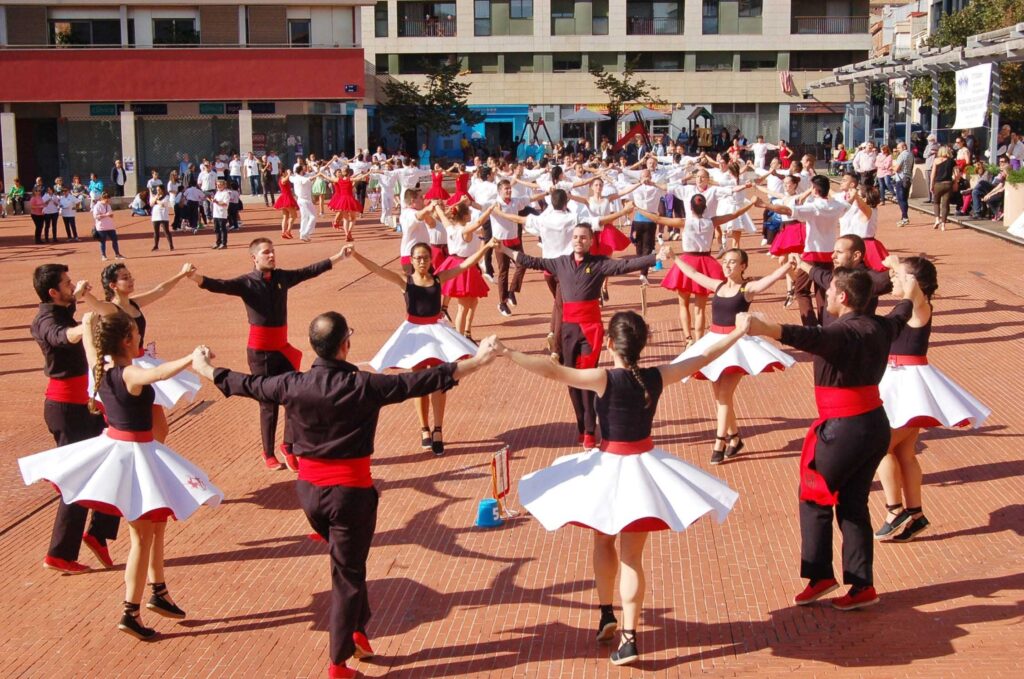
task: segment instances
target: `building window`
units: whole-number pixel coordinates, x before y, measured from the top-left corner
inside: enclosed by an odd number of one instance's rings
[[[387,37],[388,33],[388,3],[384,1],[375,3],[374,15],[375,21],[375,38]]]
[[[510,19],[533,19],[533,0],[510,0]]]
[[[582,71],[582,55],[579,53],[554,53],[552,56],[552,67],[554,72],[577,72]]]
[[[475,0],[474,5],[474,36],[491,36],[491,4],[490,0]]]
[[[292,46],[309,46],[311,43],[310,28],[310,19],[294,19],[288,20],[289,32],[289,44]]]
[[[739,0],[738,12],[738,16],[748,18],[762,16],[762,0]]]
[[[778,61],[776,52],[753,52],[749,53],[741,53],[740,58],[740,71],[746,71],[769,70],[777,70],[777,65]]]
[[[190,18],[186,19],[153,19],[153,45],[159,45],[199,44],[199,34],[195,29],[195,19]]]
[[[375,71],[377,75],[388,74],[390,67],[389,56],[388,54],[378,53],[375,57]]]
[[[120,24],[119,19],[103,20],[58,20],[50,20],[50,44],[62,46],[78,46],[91,45],[95,46],[108,45],[121,45]]]
[[[498,54],[492,53],[475,53],[468,55],[468,65],[470,73],[478,73],[495,74],[499,73],[499,63]]]
[[[731,71],[733,68],[733,53],[729,52],[696,52],[696,71]]]
[[[507,53],[505,57],[505,73],[511,74],[518,73],[530,73],[534,72],[534,55],[531,53]]]
[[[457,33],[456,2],[399,2],[400,13],[398,24],[398,37],[455,37]]]
[[[702,33],[706,35],[711,35],[718,34],[719,30],[719,0],[703,0],[702,29]]]

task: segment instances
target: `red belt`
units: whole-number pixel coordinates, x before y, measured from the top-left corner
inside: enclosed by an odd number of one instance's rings
[[[653,449],[653,443],[651,437],[646,438],[634,441],[616,441],[602,440],[599,447],[600,451],[620,455],[634,455],[644,453]]]
[[[888,360],[889,365],[895,367],[928,365],[928,360],[926,355],[889,355]]]
[[[832,261],[832,252],[809,252],[805,251],[802,256],[803,261],[814,263],[826,263]]]
[[[68,378],[49,378],[45,398],[51,401],[65,403],[85,405],[89,402],[88,385],[88,375],[82,375]]]
[[[500,241],[504,246],[509,247],[513,247],[521,245],[522,242],[520,238],[513,238],[511,239],[503,239]]]
[[[298,461],[299,465],[298,478],[317,486],[329,486],[336,485],[361,488],[367,488],[372,487],[373,483],[370,470],[370,457],[330,459],[310,458],[299,456]]]
[[[815,397],[819,416],[811,425],[804,439],[800,463],[800,499],[814,502],[821,505],[833,506],[838,503],[838,493],[830,490],[824,477],[811,466],[814,461],[815,449],[817,442],[817,430],[826,419],[850,417],[869,412],[883,405],[877,384],[859,387],[815,387]]]
[[[276,351],[283,354],[297,372],[300,368],[302,356],[301,351],[288,343],[287,326],[264,326],[250,325],[250,329],[247,346],[252,349],[263,351]]]
[[[435,316],[425,317],[421,316],[407,315],[407,322],[418,325],[429,325],[437,323],[441,317],[441,313]]]
[[[581,354],[576,360],[575,367],[581,369],[595,368],[598,362],[604,337],[604,329],[598,300],[586,300],[573,302],[563,301],[563,323],[574,323],[580,326],[584,336],[591,348],[590,354]]]
[[[154,440],[153,430],[137,431],[130,431],[120,430],[109,426],[104,430],[104,434],[109,438],[120,441],[139,442],[150,442]]]
[[[710,331],[715,333],[722,334],[729,334],[735,330],[736,326],[732,325],[724,326],[726,325],[717,325],[712,323],[710,327]]]

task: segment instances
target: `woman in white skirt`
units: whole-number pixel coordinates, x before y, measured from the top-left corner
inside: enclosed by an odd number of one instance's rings
[[[722,156],[719,162],[719,170],[711,170],[711,175],[719,189],[719,199],[717,203],[717,216],[728,215],[739,212],[740,206],[744,204],[744,199],[736,195],[750,189],[753,185],[742,181],[741,174],[748,168],[737,161],[729,162],[727,156]],[[757,233],[757,228],[749,214],[742,212],[720,225],[723,235],[723,252],[726,247],[739,249],[742,233]]]
[[[922,510],[922,472],[916,457],[916,447],[921,428],[943,426],[947,427],[980,426],[991,411],[939,370],[928,363],[927,355],[933,316],[931,298],[938,286],[934,263],[922,257],[909,257],[902,262],[894,255],[885,259],[894,283],[893,294],[900,295],[906,280],[915,278],[919,289],[911,296],[914,306],[912,317],[890,347],[889,364],[878,387],[892,430],[890,446],[878,469],[888,511],[884,522],[875,535],[876,539],[908,542],[928,528],[929,522]]]
[[[119,629],[141,640],[152,640],[157,631],[143,625],[138,615],[147,578],[153,593],[146,608],[165,617],[181,619],[187,614],[169,596],[164,577],[164,540],[167,518],[186,519],[202,504],[218,505],[224,494],[212,484],[204,472],[154,439],[152,415],[155,383],[173,377],[191,364],[194,356],[210,352],[204,347],[197,347],[192,354],[147,370],[132,364],[138,350],[139,334],[136,324],[125,312],[100,317],[92,312],[85,313],[83,344],[103,402],[108,426],[100,436],[19,459],[19,465],[26,485],[45,479],[56,486],[66,503],[78,503],[102,512],[125,516],[130,526],[131,546],[125,569],[126,592]],[[109,355],[111,364],[107,369],[104,357]],[[96,411],[94,398],[89,407]]]
[[[552,466],[524,476],[517,486],[521,502],[550,531],[570,523],[594,530],[594,572],[601,614],[596,637],[599,642],[613,640],[618,624],[612,606],[617,572],[622,603],[623,623],[620,646],[610,657],[612,664],[623,665],[639,660],[636,633],[645,592],[645,576],[642,561],[648,532],[668,529],[680,531],[710,511],[720,524],[726,518],[739,495],[716,478],[654,446],[651,439],[652,422],[663,389],[704,367],[744,336],[750,322],[745,313],[737,319],[737,328],[693,359],[654,368],[637,367],[648,336],[647,324],[633,311],[615,313],[610,322],[606,341],[616,366],[612,369],[575,369],[559,365],[544,356],[526,355],[498,343],[498,352],[529,371],[573,387],[597,392],[596,410],[602,437],[601,448],[556,459]]]
[[[743,376],[784,370],[795,363],[792,357],[761,337],[750,336],[741,338],[723,354],[694,374],[695,378],[711,381],[717,408],[717,428],[710,463],[716,465],[737,455],[745,446],[739,432],[734,403],[735,390]],[[711,301],[711,326],[709,331],[675,359],[673,363],[685,361],[700,355],[731,332],[735,328],[737,314],[748,311],[751,303],[758,294],[766,290],[793,270],[788,261],[766,277],[750,282],[744,276],[749,261],[746,251],[734,248],[726,251],[721,261],[725,280],[711,277],[697,270],[682,258],[677,258],[676,264],[685,276],[699,285],[714,291]]]
[[[417,242],[412,248],[410,258],[413,270],[411,274],[407,275],[386,269],[361,255],[350,245],[345,248],[346,257],[350,255],[370,271],[401,288],[405,297],[407,317],[371,360],[370,365],[377,373],[389,368],[399,368],[417,371],[448,362],[453,362],[476,354],[477,346],[457,331],[443,318],[441,289],[444,283],[475,267],[485,253],[498,243],[493,240],[454,267],[435,273],[432,268],[431,245]],[[421,427],[421,445],[424,450],[430,450],[437,456],[443,455],[444,447],[442,431],[447,394],[440,390],[431,395],[414,399]],[[434,428],[430,428],[430,412],[432,406],[434,417]]]
[[[124,263],[115,263],[105,267],[101,273],[101,280],[105,301],[98,301],[89,291],[84,299],[87,306],[103,315],[107,315],[121,311],[129,315],[135,323],[139,332],[139,345],[134,364],[142,368],[154,368],[164,363],[156,357],[155,343],[145,344],[147,321],[141,308],[160,299],[173,289],[179,281],[195,271],[195,267],[189,263],[184,264],[179,273],[146,292],[135,295],[135,280]],[[165,442],[168,430],[165,408],[172,408],[183,396],[192,401],[201,386],[198,376],[189,371],[182,371],[173,377],[153,385],[155,392],[153,419],[154,436],[158,442]],[[94,392],[95,385],[90,382],[90,393]]]

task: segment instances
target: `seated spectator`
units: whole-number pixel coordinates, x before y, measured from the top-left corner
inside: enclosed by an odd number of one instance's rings
[[[986,171],[971,192],[971,216],[975,219],[981,219],[986,210],[995,218],[1001,218],[1004,196],[1005,182],[1010,166],[1009,158],[1005,155],[1000,155],[998,161],[999,173],[993,177]]]
[[[833,152],[833,158],[830,167],[831,174],[840,175],[847,172],[848,158],[847,150],[841,142]]]
[[[86,188],[82,183],[78,175],[73,175],[70,191],[70,195],[75,199],[75,211],[82,211],[89,208],[87,204],[88,196],[88,192]]]
[[[151,212],[150,199],[150,195],[148,189],[144,189],[138,193],[130,204],[130,208],[134,216],[150,216]]]

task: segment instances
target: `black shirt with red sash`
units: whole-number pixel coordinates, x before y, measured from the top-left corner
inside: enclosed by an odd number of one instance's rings
[[[64,403],[84,404],[88,403],[88,364],[84,347],[81,341],[73,342],[68,340],[67,331],[80,323],[74,319],[75,305],[64,306],[52,303],[41,303],[36,316],[31,325],[31,334],[41,349],[44,359],[44,373],[49,379],[46,394],[48,400]]]

